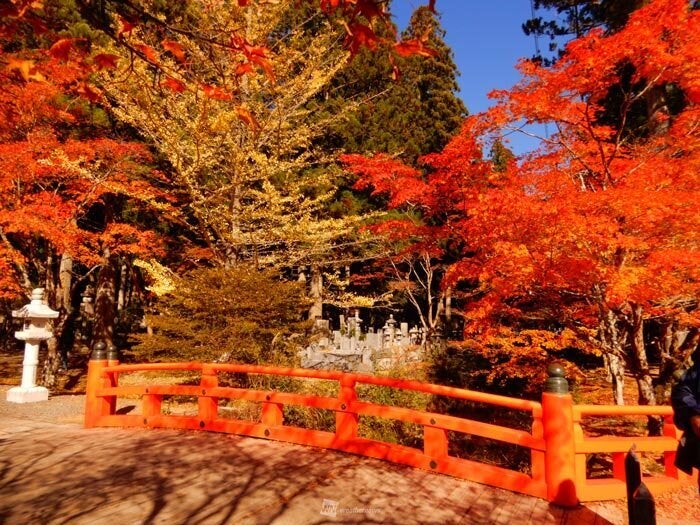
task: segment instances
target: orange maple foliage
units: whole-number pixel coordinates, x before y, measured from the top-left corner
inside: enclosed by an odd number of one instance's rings
[[[520,64],[523,80],[510,90],[493,92],[497,104],[486,113],[468,118],[461,132],[441,153],[422,158],[427,175],[385,158],[345,157],[350,169],[362,177],[359,184],[390,195],[390,207],[409,206],[420,209],[433,237],[450,239],[463,255],[448,270],[443,286],[462,281],[473,286],[472,299],[466,303],[467,333],[481,341],[498,334],[502,327],[536,309],[538,319],[575,330],[583,341],[597,339],[599,349],[631,362],[644,357],[626,353],[634,344],[634,326],[638,316],[666,316],[687,327],[700,327],[700,310],[691,306],[700,300],[700,119],[700,11],[690,9],[686,0],[656,0],[633,14],[625,28],[614,34],[592,33],[569,44],[566,54],[550,69],[527,61]],[[520,130],[524,123],[545,123],[557,130],[538,149],[500,173],[481,155],[485,145],[504,130]],[[613,92],[618,95],[612,111],[605,105]],[[530,349],[541,352],[543,344],[538,340]],[[671,94],[681,101],[671,108]]]
[[[89,3],[77,4],[78,14],[93,24],[93,28],[102,32],[128,51],[130,60],[142,60],[161,73],[160,86],[177,93],[187,90],[201,90],[206,97],[234,104],[243,121],[257,131],[257,119],[242,106],[235,82],[215,82],[207,74],[199,79],[196,69],[188,59],[189,51],[187,47],[193,40],[212,49],[225,49],[240,60],[235,77],[261,72],[272,84],[276,81],[273,51],[263,43],[249,42],[240,29],[225,31],[215,37],[208,35],[199,35],[188,27],[178,27],[175,22],[162,20],[160,16],[151,12],[153,7],[144,2],[122,3],[102,4],[101,9],[113,10],[116,23],[108,22],[110,16],[104,13],[96,17],[93,11],[98,8]],[[313,4],[326,16],[333,16],[346,30],[345,46],[354,57],[363,47],[371,49],[392,49],[395,54],[406,56],[411,55],[433,56],[435,52],[419,39],[402,42],[393,42],[376,34],[375,26],[381,23],[388,27],[390,15],[385,6],[386,0],[323,0],[317,5],[316,0],[307,0],[296,5]],[[56,25],[41,2],[30,0],[15,0],[8,5],[0,8],[0,41],[26,32],[29,27],[33,34],[47,36],[49,25]],[[77,53],[87,55],[91,44],[85,38],[57,38],[49,50],[54,58],[65,60]],[[86,73],[96,69],[111,69],[116,67],[118,56],[99,52],[91,58],[80,62]],[[35,67],[32,61],[24,59],[13,59],[9,67],[15,70],[26,80],[44,80],[45,73]],[[81,92],[93,102],[100,102],[100,91],[86,83]],[[240,0],[237,6],[247,9],[265,9],[265,2],[253,4]],[[202,9],[224,8],[221,4],[214,7],[203,1]],[[435,0],[430,0],[430,9],[434,10]],[[399,73],[394,66],[394,76],[398,78]],[[391,54],[388,59],[394,64]]]
[[[45,260],[38,260],[39,254],[57,256],[67,253],[84,266],[98,264],[105,249],[113,253],[144,257],[162,254],[162,244],[154,233],[132,224],[119,222],[119,217],[106,212],[117,202],[131,202],[134,208],[154,209],[163,214],[172,213],[168,196],[152,184],[149,166],[150,154],[142,144],[117,140],[89,125],[91,106],[80,98],[84,70],[81,64],[71,63],[64,51],[58,52],[25,51],[21,58],[0,52],[0,63],[26,59],[40,66],[47,78],[26,78],[10,68],[0,70],[0,252],[0,298],[14,297],[46,278],[40,270]],[[80,130],[86,126],[91,130],[89,136],[82,136]]]

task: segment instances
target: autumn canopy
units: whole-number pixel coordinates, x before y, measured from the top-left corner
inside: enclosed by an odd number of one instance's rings
[[[502,366],[510,373],[528,373],[527,363],[548,349],[570,345],[572,337],[599,350],[614,365],[618,401],[626,362],[639,382],[642,402],[654,402],[646,355],[644,326],[656,319],[657,337],[671,341],[675,330],[691,331],[686,350],[692,346],[699,324],[697,300],[700,289],[700,89],[700,13],[683,0],[658,0],[635,12],[621,31],[607,35],[598,30],[569,44],[563,57],[550,68],[526,60],[519,65],[523,78],[512,90],[491,93],[496,105],[486,113],[468,117],[459,135],[441,152],[421,158],[424,169],[411,168],[386,157],[345,156],[346,166],[361,177],[357,185],[388,195],[390,207],[420,210],[422,221],[407,220],[391,226],[392,235],[413,236],[417,251],[429,244],[441,255],[456,259],[449,266],[443,286],[467,285],[472,300],[466,301],[466,332],[483,344],[484,350],[506,347],[511,357]],[[518,161],[499,168],[483,155],[484,148],[506,131],[529,132],[531,123],[545,123],[555,132],[543,138],[541,148]],[[550,326],[546,332],[523,329]]]
[[[322,314],[322,272],[340,291],[335,304],[387,307],[385,295],[401,294],[430,334],[442,330],[453,300],[462,314],[464,339],[494,363],[491,375],[526,378],[563,350],[603,356],[614,380],[614,396],[619,403],[626,369],[638,382],[641,403],[656,403],[657,397],[649,369],[650,348],[661,363],[661,378],[679,368],[700,339],[700,12],[686,0],[654,0],[631,13],[621,28],[595,29],[567,44],[564,54],[547,67],[534,59],[518,64],[522,80],[511,89],[491,93],[494,104],[488,111],[467,117],[455,135],[454,128],[431,132],[453,138],[413,163],[403,152],[342,154],[343,145],[328,138],[352,119],[372,113],[386,88],[365,97],[333,97],[348,86],[334,83],[354,58],[388,64],[386,76],[401,81],[401,65],[415,56],[430,62],[450,56],[432,46],[435,1],[429,1],[420,16],[431,22],[424,32],[400,39],[382,0],[322,0],[295,3],[203,0],[155,5],[148,2],[77,2],[67,15],[59,2],[17,0],[0,9],[0,299],[9,304],[40,283],[68,320],[88,282],[98,288],[98,303],[105,306],[99,337],[111,341],[115,331],[110,301],[99,303],[119,287],[121,307],[141,293],[140,308],[154,299],[145,292],[158,273],[181,273],[200,267],[275,266],[287,278],[306,268],[316,285],[311,294]],[[508,135],[534,134],[546,124],[538,149],[518,158],[507,152]],[[361,304],[349,274],[376,293]],[[391,290],[376,284],[377,277],[396,280]],[[391,108],[398,128],[406,108]],[[452,104],[461,119],[462,104]]]

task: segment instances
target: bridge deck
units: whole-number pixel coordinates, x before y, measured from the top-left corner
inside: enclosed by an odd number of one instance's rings
[[[627,522],[618,505],[599,503],[567,511],[537,499],[486,486],[379,461],[319,449],[220,434],[166,430],[116,429],[82,429],[77,415],[83,397],[63,398],[63,407],[52,410],[53,399],[43,405],[41,414],[36,414],[37,406],[6,404],[4,387],[0,387],[0,524],[47,523],[96,524],[164,523],[171,524],[284,524],[297,525],[327,523],[440,524],[464,523],[473,524],[510,523],[598,525]],[[671,524],[675,521],[659,518],[658,524]],[[66,412],[66,399],[75,406]]]

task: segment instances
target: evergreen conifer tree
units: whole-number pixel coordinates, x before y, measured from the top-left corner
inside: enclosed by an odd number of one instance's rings
[[[403,39],[420,39],[436,53],[433,57],[417,56],[396,58],[394,72],[390,63],[374,61],[370,51],[362,51],[336,79],[327,94],[338,99],[354,99],[362,102],[357,110],[346,120],[335,128],[330,144],[350,153],[363,153],[380,152],[398,156],[406,162],[413,163],[422,155],[440,150],[458,130],[468,111],[458,96],[459,88],[457,84],[458,71],[453,59],[451,50],[444,40],[445,32],[440,25],[439,18],[426,7],[421,7],[414,13],[407,28],[402,35]],[[387,27],[386,31],[396,30]]]

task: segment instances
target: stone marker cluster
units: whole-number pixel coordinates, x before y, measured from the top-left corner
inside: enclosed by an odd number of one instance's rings
[[[340,316],[339,330],[331,330],[329,320],[319,319],[315,322],[318,339],[301,352],[301,367],[306,368],[371,373],[380,370],[386,370],[399,363],[407,363],[421,361],[427,338],[425,329],[414,326],[409,329],[408,323],[397,323],[392,314],[381,329],[370,328],[364,331],[360,317],[357,313],[352,317]]]

